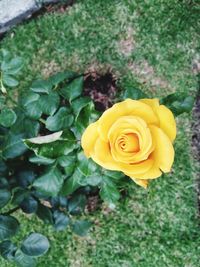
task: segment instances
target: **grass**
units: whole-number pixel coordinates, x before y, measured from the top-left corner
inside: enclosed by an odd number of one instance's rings
[[[186,1],[164,0],[154,1],[83,0],[79,1],[64,14],[47,14],[15,28],[1,41],[0,46],[9,50],[25,59],[24,71],[20,76],[21,84],[19,90],[27,90],[32,80],[41,76],[46,77],[52,73],[69,68],[78,71],[87,71],[91,69],[96,69],[102,73],[109,69],[117,76],[120,86],[124,88],[129,85],[138,86],[153,96],[161,97],[172,92],[186,92],[193,95],[197,90],[197,78],[192,72],[192,61],[199,56],[197,52],[200,46],[199,35],[198,6],[190,4]],[[18,215],[23,226],[19,234],[19,239],[26,235],[26,231],[38,231],[42,233],[48,233],[51,243],[51,248],[46,257],[40,258],[38,266],[73,267],[166,267],[199,267],[200,240],[197,202],[195,164],[192,157],[190,144],[191,136],[191,115],[181,115],[178,119],[178,136],[175,143],[176,157],[172,173],[152,182],[148,190],[143,189],[132,183],[129,191],[129,197],[121,202],[113,212],[99,211],[90,216],[95,223],[91,233],[85,238],[80,238],[72,235],[70,231],[55,233],[49,226],[45,226],[35,218],[19,214]],[[0,259],[1,267],[14,266]]]

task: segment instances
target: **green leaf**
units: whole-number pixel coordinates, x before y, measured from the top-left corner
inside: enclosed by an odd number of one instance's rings
[[[70,71],[66,71],[64,72],[60,72],[54,75],[49,78],[49,82],[51,82],[51,84],[56,85],[57,85],[65,80],[67,80],[75,78],[78,75],[74,72]]]
[[[3,84],[7,85],[9,87],[16,87],[19,83],[17,80],[10,75],[4,73],[4,75],[2,77]]]
[[[54,142],[58,140],[59,140],[63,133],[63,131],[60,131],[49,135],[41,136],[28,139],[25,140],[25,142],[27,141],[33,144],[46,144]]]
[[[80,187],[79,180],[82,178],[80,177],[84,177],[82,173],[77,169],[76,168],[72,176],[65,180],[64,184],[62,188],[61,194],[65,196],[72,194],[74,191]]]
[[[81,137],[83,133],[87,127],[90,123],[91,122],[90,120],[92,117],[93,109],[93,105],[86,105],[81,111],[77,119],[76,118],[76,123],[74,125],[72,129],[77,139],[81,139]]]
[[[124,89],[123,98],[125,99],[130,98],[136,100],[144,98],[148,98],[146,94],[140,90],[141,89],[130,87],[128,87]]]
[[[74,119],[72,114],[70,114],[70,110],[65,107],[61,107],[55,115],[53,116],[48,117],[48,119],[46,121],[46,128],[51,131],[57,131],[70,127],[72,124]]]
[[[71,105],[74,113],[76,115],[75,120],[77,120],[77,119],[79,115],[79,114],[83,108],[90,104],[93,105],[93,104],[90,98],[86,97],[80,97],[82,98],[78,98],[72,101]]]
[[[0,208],[4,207],[9,201],[11,197],[11,194],[9,190],[5,189],[0,189]]]
[[[58,163],[62,168],[63,166],[66,175],[68,176],[72,174],[75,168],[76,164],[76,155],[68,155],[64,156],[62,156],[58,159]]]
[[[24,240],[22,244],[21,249],[23,253],[29,256],[34,256],[36,257],[40,256],[44,254],[48,251],[50,245],[48,240],[44,235],[37,233],[32,233]]]
[[[12,217],[13,216],[8,216],[0,215],[0,240],[8,239],[16,234],[19,228],[19,223],[16,218]]]
[[[81,95],[82,93],[83,88],[83,84],[84,80],[82,75],[81,77],[79,77],[73,80],[63,88],[59,90],[59,92],[64,98],[69,100],[69,102],[70,102]]]
[[[38,179],[34,181],[33,186],[39,191],[43,193],[48,196],[56,196],[59,192],[61,189],[64,180],[62,174],[56,167],[52,167],[52,168],[48,170],[45,174],[39,177]]]
[[[24,189],[20,187],[18,188],[14,188],[13,193],[12,204],[17,205],[18,205],[30,194],[28,190],[27,192],[27,189]]]
[[[46,136],[28,139],[24,140],[24,142],[28,148],[34,151],[37,156],[42,157],[53,159],[57,159],[59,157],[64,155],[68,155],[70,153],[76,148],[77,148],[77,143],[74,138],[74,136],[71,137],[69,133],[69,135],[66,133],[70,131],[64,131],[66,132],[61,132],[56,133]],[[59,133],[63,134],[61,135],[63,136],[59,137]]]
[[[39,218],[46,223],[53,224],[53,218],[52,214],[51,209],[39,203],[38,204],[38,208],[36,213]]]
[[[75,195],[71,197],[68,203],[68,211],[72,214],[80,214],[84,210],[87,200],[86,201],[86,196],[82,194],[78,194],[80,195]]]
[[[0,114],[0,124],[5,127],[8,127],[12,126],[15,122],[17,118],[17,117],[15,113],[12,109],[8,108],[6,108],[2,110]]]
[[[101,184],[102,180],[103,180],[102,176],[98,173],[93,173],[95,174],[92,174],[88,176],[82,177],[82,179],[79,179],[79,184],[83,186],[88,186],[86,185],[95,186],[99,186],[97,185]]]
[[[18,57],[13,58],[12,60],[8,61],[3,61],[1,65],[1,67],[2,71],[6,73],[7,74],[15,75],[22,69],[23,65],[23,63],[22,58]]]
[[[18,249],[15,254],[14,260],[16,264],[17,262],[18,266],[23,267],[36,267],[36,259],[25,254],[19,249]]]
[[[35,213],[36,213],[38,207],[38,203],[36,199],[31,196],[27,196],[29,197],[23,198],[25,199],[21,202],[20,207],[24,213],[30,214]]]
[[[30,162],[35,164],[42,165],[50,165],[54,163],[55,161],[55,159],[51,159],[43,157],[33,156],[32,155],[29,159]]]
[[[33,82],[30,89],[34,92],[39,93],[44,93],[49,94],[50,90],[52,89],[52,85],[51,82],[50,82],[46,80],[37,80]]]
[[[165,105],[173,112],[175,116],[177,116],[185,112],[187,113],[191,112],[192,109],[194,105],[195,98],[192,96],[186,96],[185,94],[175,93],[173,94],[171,94],[166,97],[162,99],[161,98],[161,103]]]
[[[41,117],[42,113],[42,109],[39,101],[40,97],[39,94],[34,93],[30,92],[27,96],[22,99],[22,104],[24,107],[26,115],[27,116],[30,118],[35,119],[39,119]]]
[[[117,181],[118,180],[122,179],[122,178],[126,176],[121,172],[117,171],[115,171],[103,170],[103,174],[106,176],[113,178],[112,179]]]
[[[38,135],[39,129],[40,129],[40,125],[39,122],[36,121],[25,117],[25,114],[22,114],[21,110],[17,110],[16,112],[17,116],[17,119],[14,125],[12,125],[11,130],[13,133],[14,134],[23,134],[27,137],[25,138],[30,138]]]
[[[58,231],[60,231],[65,230],[68,225],[69,225],[70,221],[69,217],[67,216],[63,213],[59,211],[55,211],[53,215],[54,219],[54,228]]]
[[[7,240],[0,243],[0,253],[2,257],[8,260],[13,260],[14,256],[15,253],[17,249],[16,245],[11,242],[10,240]]]
[[[95,172],[98,167],[98,165],[92,160],[85,157],[87,156],[85,156],[83,151],[81,151],[78,155],[78,161],[77,168],[84,176],[88,176],[94,173],[95,173]]]
[[[60,98],[56,91],[52,91],[47,95],[41,95],[39,101],[42,111],[45,115],[53,115],[56,111],[58,109],[60,102]]]
[[[105,176],[104,178],[103,176],[103,182],[101,186],[100,193],[101,198],[106,202],[111,203],[115,203],[119,200],[120,196],[119,192],[116,186],[112,181],[110,178]]]
[[[1,110],[4,106],[6,98],[4,96],[0,96],[0,108]]]
[[[9,133],[5,140],[5,141],[3,145],[2,153],[3,157],[7,159],[11,159],[19,156],[23,154],[27,149],[23,142],[23,137],[25,137],[21,134],[15,134]]]
[[[72,226],[72,231],[76,234],[80,236],[84,236],[88,234],[88,232],[92,225],[92,223],[88,221],[84,220],[78,220],[80,221],[76,221]]]

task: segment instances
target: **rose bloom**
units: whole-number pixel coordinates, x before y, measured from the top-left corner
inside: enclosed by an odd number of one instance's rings
[[[126,100],[118,103],[107,109],[97,121],[88,126],[82,136],[81,143],[85,154],[88,158],[91,157],[96,163],[109,170],[116,170],[121,171],[132,179],[138,184],[146,188],[149,180],[157,178],[161,176],[163,171],[165,173],[170,172],[174,159],[174,149],[172,144],[176,136],[176,123],[172,113],[165,105],[160,105],[158,99],[144,99],[138,100],[126,99]]]

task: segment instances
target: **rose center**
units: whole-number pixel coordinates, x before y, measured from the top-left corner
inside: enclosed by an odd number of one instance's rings
[[[137,135],[133,133],[128,134],[122,136],[124,137],[121,137],[119,141],[119,145],[121,149],[122,150],[126,152],[138,152],[140,150],[139,141]]]

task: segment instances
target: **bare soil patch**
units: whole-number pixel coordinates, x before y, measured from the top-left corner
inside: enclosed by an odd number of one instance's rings
[[[94,102],[96,110],[103,111],[112,106],[115,97],[117,92],[116,77],[110,72],[104,73],[106,74],[101,75],[95,72],[93,72],[85,75],[84,88],[84,95],[87,96],[91,97],[91,98]]]
[[[199,94],[197,96],[195,106],[193,110],[193,115],[192,132],[193,132],[192,139],[192,148],[194,153],[194,157],[198,163],[199,161],[200,163],[200,91]],[[199,216],[200,214],[200,174],[198,174],[197,179],[197,188],[198,198]]]

